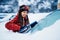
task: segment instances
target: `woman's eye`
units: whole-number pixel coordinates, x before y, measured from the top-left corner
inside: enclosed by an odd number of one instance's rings
[[[24,13],[26,13],[25,11]]]

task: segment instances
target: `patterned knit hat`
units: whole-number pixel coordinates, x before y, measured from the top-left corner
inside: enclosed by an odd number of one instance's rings
[[[20,11],[19,9],[20,12],[25,11],[29,12],[27,11],[29,11],[29,7],[27,5],[23,5],[21,6],[20,7]]]

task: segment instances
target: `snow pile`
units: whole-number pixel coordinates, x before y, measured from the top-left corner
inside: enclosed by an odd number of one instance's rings
[[[31,34],[30,32],[26,34],[16,33],[18,32],[15,33],[11,31],[8,31],[5,27],[5,23],[8,21],[5,21],[1,23],[0,24],[0,40],[60,40],[59,36],[60,38],[60,19],[56,21],[53,25],[49,26],[46,28],[44,28],[44,29]],[[39,19],[43,19],[48,15],[49,17],[49,13],[45,14],[29,14],[30,18],[29,17],[30,23],[31,23],[35,21],[38,21]],[[38,25],[36,28],[39,27]],[[58,16],[58,15],[57,14],[57,16]],[[8,15],[8,17],[9,17],[9,16]],[[43,22],[43,24],[44,24],[44,23]]]

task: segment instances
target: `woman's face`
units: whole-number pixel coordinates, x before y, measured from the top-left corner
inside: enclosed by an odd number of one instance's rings
[[[26,11],[22,11],[21,14],[23,18],[26,17],[28,12]]]

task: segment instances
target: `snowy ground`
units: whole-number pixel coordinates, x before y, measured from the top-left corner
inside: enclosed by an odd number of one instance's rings
[[[0,25],[0,40],[60,40],[60,23],[59,25],[60,21],[60,20],[57,20],[54,24],[49,27],[45,28],[41,31],[37,31],[37,32],[31,34],[30,32],[26,34],[16,33],[18,32],[15,33],[11,31],[8,31],[5,27],[5,23],[8,21],[1,22]],[[29,14],[29,18],[30,22],[31,23],[35,21],[39,21],[39,20],[44,18],[50,13],[45,13],[41,14]],[[10,17],[9,15],[8,17]],[[32,20],[32,21],[31,22],[31,20]]]

